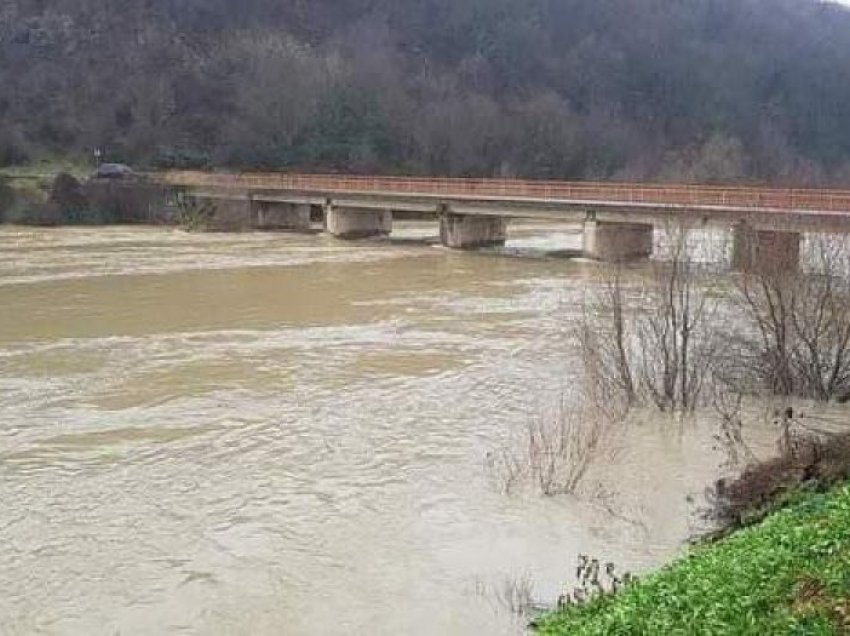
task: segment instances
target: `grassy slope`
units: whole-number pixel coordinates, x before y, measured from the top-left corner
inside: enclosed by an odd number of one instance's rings
[[[617,596],[600,599],[585,606],[546,616],[540,623],[539,635],[572,635],[681,634],[850,634],[850,485],[845,485],[826,494],[811,494],[788,508],[775,512],[759,524],[739,531],[719,542],[694,549],[689,556],[648,577]]]
[[[0,191],[0,222],[13,222],[31,221],[34,217],[33,210],[37,210],[48,201],[55,177],[61,172],[65,172],[81,180],[86,178],[94,171],[92,167],[82,162],[71,159],[47,159],[29,163],[24,165],[0,167],[0,190],[7,189],[6,193]]]
[[[93,167],[89,164],[72,159],[60,159],[43,160],[29,163],[23,165],[0,167],[0,176],[4,176],[14,179],[43,179],[52,181],[59,172],[66,172],[78,178],[85,178],[93,171]]]

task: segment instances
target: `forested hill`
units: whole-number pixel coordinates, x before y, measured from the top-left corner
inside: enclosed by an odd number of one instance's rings
[[[660,179],[703,182],[739,180],[802,184],[850,184],[850,10],[810,0],[4,0],[0,4],[0,163],[23,162],[46,156],[89,156],[93,147],[105,147],[109,158],[144,165],[222,165],[331,171],[570,178]]]

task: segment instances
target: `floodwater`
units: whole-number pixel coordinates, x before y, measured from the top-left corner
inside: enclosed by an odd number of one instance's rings
[[[694,424],[648,421],[629,424],[619,452],[596,472],[617,503],[499,493],[483,468],[485,455],[559,400],[576,376],[568,329],[586,285],[594,285],[600,265],[543,257],[545,250],[576,248],[581,238],[570,226],[518,226],[506,253],[457,253],[417,240],[435,233],[431,223],[401,224],[392,241],[339,242],[322,235],[260,234],[191,234],[160,228],[0,229],[0,627],[3,634],[512,634],[524,625],[498,599],[509,581],[531,580],[534,598],[553,603],[581,551],[614,561],[623,569],[642,571],[676,555],[691,530],[689,494],[698,494],[716,473],[720,457],[711,450],[711,431]]]

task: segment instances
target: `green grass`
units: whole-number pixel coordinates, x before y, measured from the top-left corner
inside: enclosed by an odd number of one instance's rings
[[[70,159],[46,159],[15,166],[0,167],[0,221],[19,222],[33,219],[33,210],[37,210],[47,204],[55,177],[61,172],[66,172],[81,180],[86,178],[94,169],[84,163]]]
[[[586,605],[547,615],[538,622],[538,634],[547,636],[562,635],[705,635],[756,634],[822,635],[850,634],[850,485],[844,485],[827,493],[811,493],[790,506],[772,513],[759,524],[739,530],[723,540],[693,548],[688,556],[649,576],[615,596],[597,599]]]
[[[66,172],[80,179],[89,176],[94,169],[92,165],[75,159],[45,159],[32,162],[23,165],[0,167],[0,176],[5,176],[15,180],[31,179],[35,180],[42,179],[52,181],[59,172]]]

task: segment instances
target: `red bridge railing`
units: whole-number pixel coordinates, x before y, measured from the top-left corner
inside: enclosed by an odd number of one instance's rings
[[[579,201],[704,207],[815,211],[850,214],[850,191],[846,190],[743,187],[661,184],[541,181],[535,180],[354,176],[278,173],[246,173],[234,174],[176,171],[158,175],[158,179],[170,184],[194,187],[217,187],[256,190],[283,190],[305,192],[350,193],[368,193],[398,195],[424,195],[556,201]]]

